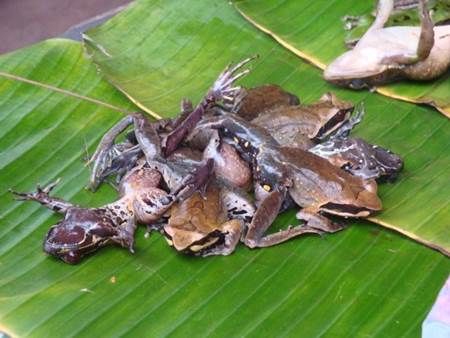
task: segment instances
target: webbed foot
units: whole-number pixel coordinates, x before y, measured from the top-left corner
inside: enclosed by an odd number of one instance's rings
[[[208,94],[209,99],[217,101],[223,100],[227,104],[232,104],[237,96],[241,90],[241,86],[231,87],[235,82],[249,73],[251,69],[246,69],[236,74],[236,72],[242,68],[242,67],[259,56],[256,55],[245,59],[239,63],[234,66],[230,64],[228,65],[215,82],[212,88]]]
[[[222,101],[228,105],[233,105],[235,99],[241,88],[239,87],[233,87],[234,82],[241,78],[250,72],[250,70],[246,69],[236,74],[236,72],[256,57],[251,57],[244,60],[233,67],[230,65],[221,73],[210,90],[200,103],[196,107],[165,139],[164,154],[166,158],[175,151],[180,143],[184,140],[195,127],[202,117],[205,112],[211,107],[220,101]]]
[[[289,225],[286,230],[281,230],[275,233],[265,235],[265,233],[271,225],[279,213],[281,209],[283,202],[286,198],[287,193],[274,190],[267,195],[261,202],[258,207],[246,234],[244,240],[245,245],[251,248],[260,247],[269,247],[286,241],[294,237],[309,233],[317,234],[321,234],[322,230],[315,229],[307,226],[301,225],[294,227]]]
[[[76,206],[59,198],[54,198],[49,196],[50,193],[59,182],[60,180],[59,178],[50,184],[43,188],[38,184],[36,187],[36,192],[30,193],[26,193],[14,191],[13,189],[7,190],[12,193],[16,196],[16,200],[21,201],[35,201],[48,208],[55,212],[64,213],[70,208]]]

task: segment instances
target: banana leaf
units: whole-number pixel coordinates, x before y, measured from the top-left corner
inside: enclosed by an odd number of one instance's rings
[[[189,97],[196,102],[230,60],[239,60],[254,54],[261,55],[250,75],[245,78],[244,83],[249,86],[267,83],[276,83],[299,95],[304,102],[310,102],[317,99],[326,91],[332,90],[342,97],[356,102],[364,99],[367,111],[365,119],[356,131],[356,135],[364,137],[370,142],[392,149],[404,158],[406,165],[403,173],[396,183],[380,186],[380,195],[383,201],[385,210],[370,220],[401,232],[448,255],[450,251],[450,228],[448,224],[450,214],[448,169],[450,165],[450,152],[447,147],[450,142],[450,120],[433,113],[428,108],[391,100],[383,96],[337,89],[324,82],[319,71],[303,62],[247,23],[226,2],[218,1],[209,2],[189,1],[182,6],[174,2],[142,1],[104,25],[89,31],[85,37],[86,48],[109,81],[122,91],[144,110],[172,116],[178,113],[180,98]]]
[[[237,0],[234,7],[250,22],[255,26],[272,37],[287,49],[318,67],[323,69],[337,57],[346,51],[345,40],[346,32],[343,28],[342,18],[347,15],[358,16],[373,11],[373,1],[343,1],[267,0],[256,1],[248,0]],[[377,88],[377,92],[390,97],[415,103],[430,104],[449,118],[450,116],[450,73],[448,70],[443,76],[430,82],[422,82],[404,81]]]
[[[145,239],[143,229],[138,230],[135,256],[118,247],[106,247],[76,266],[67,265],[42,253],[42,241],[50,225],[61,218],[36,204],[13,201],[6,188],[30,192],[38,182],[45,184],[61,176],[61,181],[54,194],[83,206],[98,206],[116,199],[116,193],[106,185],[94,194],[83,189],[88,179],[88,170],[82,162],[87,153],[91,153],[105,131],[135,107],[100,77],[96,69],[83,55],[82,47],[77,43],[61,40],[51,40],[22,50],[0,57],[0,141],[2,154],[0,180],[0,331],[12,337],[42,337],[183,336],[331,336],[419,336],[421,323],[450,271],[448,258],[396,233],[365,222],[352,222],[346,231],[321,238],[310,236],[263,250],[249,250],[241,245],[233,255],[227,257],[193,258],[175,253],[159,235]],[[286,213],[277,220],[277,227],[294,222],[294,213]],[[299,65],[298,60],[284,57],[284,51],[275,61]],[[176,109],[168,105],[166,109],[154,110],[162,114]],[[218,10],[227,10],[226,6],[217,2]],[[202,80],[200,91],[208,85]],[[324,90],[320,82],[315,89]]]

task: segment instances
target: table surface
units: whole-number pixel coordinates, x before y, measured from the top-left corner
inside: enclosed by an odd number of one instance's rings
[[[2,54],[48,38],[60,36],[73,26],[97,16],[115,9],[131,2],[133,0],[22,0],[0,0],[0,54]]]

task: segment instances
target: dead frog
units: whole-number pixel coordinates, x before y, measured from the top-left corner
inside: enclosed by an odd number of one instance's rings
[[[354,104],[341,100],[331,93],[327,93],[322,96],[318,102],[308,105],[282,105],[269,109],[265,109],[255,118],[251,120],[252,124],[262,127],[268,130],[278,143],[285,146],[296,147],[306,150],[310,148],[320,141],[328,137],[345,124],[350,117],[354,109]],[[241,115],[239,111],[237,115]]]
[[[162,232],[168,243],[178,251],[198,256],[223,255],[228,255],[233,252],[240,239],[246,224],[250,223],[254,213],[253,205],[246,195],[223,186],[220,186],[212,179],[203,197],[198,192],[187,199],[174,204],[171,209],[168,223],[163,228]]]
[[[280,146],[298,148],[312,152],[326,159],[334,165],[338,166],[354,175],[365,179],[394,180],[403,167],[403,162],[400,157],[389,150],[379,146],[370,144],[362,139],[349,137],[350,131],[362,120],[364,113],[364,107],[361,102],[356,108],[351,102],[343,101],[331,93],[325,93],[318,102],[308,105],[286,105],[285,99],[271,100],[270,105],[260,102],[258,106],[259,113],[250,122],[256,125],[265,128]],[[244,104],[247,100],[254,101],[251,91],[243,98]],[[248,117],[238,109],[237,114],[245,118]],[[280,95],[273,95],[273,97],[283,97]],[[276,88],[277,94],[280,89]]]
[[[399,156],[388,149],[375,145],[371,145],[362,139],[358,138],[341,136],[343,137],[333,137],[326,141],[319,144],[308,150],[308,151],[328,160],[330,163],[347,171],[353,175],[366,179],[375,179],[379,182],[387,181],[391,182],[395,180],[403,167],[403,161]]]
[[[245,244],[250,247],[264,247],[277,244],[304,233],[312,233],[335,232],[342,229],[342,225],[333,222],[322,214],[323,213],[347,217],[366,217],[372,213],[381,209],[381,202],[377,195],[377,186],[374,180],[365,180],[351,175],[318,156],[297,148],[280,147],[265,129],[258,127],[233,114],[222,112],[216,116],[200,122],[200,126],[207,128],[217,128],[226,136],[235,138],[240,151],[251,163],[255,185],[255,192],[258,208],[249,227],[244,240]],[[274,234],[264,235],[278,214],[283,202],[287,196],[291,197],[301,209],[297,214],[297,218],[304,221],[304,224],[286,229]]]
[[[117,244],[134,252],[134,234],[137,222],[145,224],[158,220],[170,207],[176,201],[176,196],[168,193],[159,188],[161,179],[161,174],[152,169],[144,167],[136,167],[124,177],[120,185],[120,197],[117,201],[98,208],[84,208],[49,195],[57,182],[51,184],[44,188],[38,187],[35,193],[23,193],[12,191],[19,200],[35,201],[52,210],[64,215],[64,219],[51,227],[46,235],[44,245],[44,251],[49,254],[61,259],[66,263],[75,264],[84,256],[95,251],[100,247],[110,244]]]
[[[276,108],[280,106],[300,105],[300,99],[295,95],[286,91],[278,85],[272,84],[267,84],[247,89],[243,87],[235,104],[235,109],[238,110],[239,115],[248,120],[251,120],[257,117],[262,112]]]
[[[421,80],[431,80],[445,73],[450,65],[450,25],[434,27],[426,7],[425,0],[420,0],[419,7],[421,22],[421,27],[391,27],[383,28],[393,9],[393,0],[379,0],[376,20],[359,41],[353,49],[341,55],[324,70],[324,79],[338,85],[359,89],[365,87],[371,87],[402,79]]]
[[[113,243],[126,247],[133,252],[134,234],[137,222],[148,225],[159,221],[176,200],[187,198],[197,190],[202,188],[207,182],[211,172],[213,164],[211,160],[201,161],[196,167],[188,164],[184,165],[169,161],[161,157],[161,149],[158,136],[154,126],[141,114],[136,113],[130,116],[135,125],[135,134],[140,150],[145,154],[145,159],[141,158],[135,165],[122,179],[118,187],[119,195],[119,200],[98,208],[83,208],[48,195],[55,185],[54,183],[43,189],[38,186],[36,193],[24,193],[12,192],[21,200],[29,200],[36,201],[56,212],[64,214],[64,220],[49,228],[44,245],[44,251],[70,264],[76,264],[85,255],[92,252],[105,245]],[[104,173],[98,169],[98,177],[104,177]],[[168,191],[163,190],[163,185]]]
[[[176,118],[150,122],[140,113],[131,114],[120,121],[104,135],[96,151],[89,161],[93,165],[89,187],[93,190],[107,177],[116,174],[120,176],[134,166],[138,158],[145,155],[147,162],[158,170],[170,170],[171,161],[164,160],[178,150],[182,141],[205,113],[219,102],[231,109],[235,104],[235,100],[242,88],[234,85],[235,81],[249,73],[249,69],[239,70],[256,57],[250,57],[233,66],[229,65],[219,76],[205,96],[195,108],[189,100],[183,99],[181,106],[181,114]],[[240,159],[238,154],[230,145],[222,144],[214,156],[215,164],[215,173],[233,185],[244,188],[249,187],[251,180],[251,172],[245,162]],[[116,140],[130,125],[134,125],[134,129],[126,136],[133,135],[124,142],[115,144]],[[237,170],[228,170],[233,166]],[[203,147],[209,141],[209,137]],[[190,164],[186,161],[186,166]]]

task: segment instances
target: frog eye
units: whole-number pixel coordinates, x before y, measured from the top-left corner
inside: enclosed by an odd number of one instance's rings
[[[244,147],[247,148],[249,147],[249,143],[247,140],[244,144]]]
[[[272,188],[270,185],[266,184],[265,184],[262,186],[265,191],[269,192],[273,189]]]

